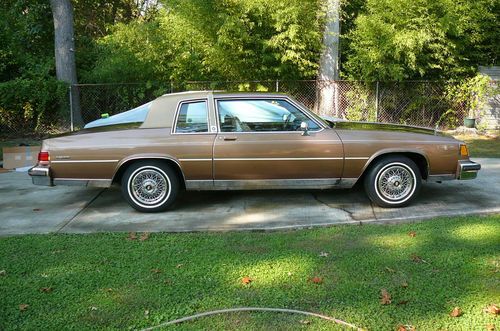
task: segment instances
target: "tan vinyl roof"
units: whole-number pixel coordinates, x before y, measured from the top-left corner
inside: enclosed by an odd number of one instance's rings
[[[152,103],[151,108],[145,120],[141,126],[141,128],[150,128],[171,127],[175,114],[176,109],[179,102],[184,100],[205,99],[213,92],[211,91],[193,91],[189,92],[185,92],[166,94],[156,99]]]

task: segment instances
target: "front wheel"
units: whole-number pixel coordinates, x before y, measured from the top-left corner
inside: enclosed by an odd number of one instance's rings
[[[124,172],[121,182],[121,187],[122,193],[126,201],[135,209],[142,212],[158,212],[167,210],[175,201],[179,192],[179,180],[176,173],[170,166],[158,161],[142,161],[131,164]]]
[[[378,161],[369,169],[364,181],[365,190],[371,201],[381,207],[389,208],[402,207],[406,206],[417,196],[421,186],[421,176],[418,166],[410,159],[403,156],[389,156]]]

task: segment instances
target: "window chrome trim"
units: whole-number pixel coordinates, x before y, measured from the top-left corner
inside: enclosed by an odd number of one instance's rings
[[[214,96],[215,113],[217,128],[217,133],[228,134],[263,134],[261,133],[270,134],[284,134],[297,133],[301,134],[303,131],[261,131],[239,132],[221,132],[221,125],[219,115],[219,106],[218,102],[228,100],[280,100],[288,102],[309,119],[318,125],[320,129],[313,131],[309,129],[309,133],[317,133],[321,132],[326,128],[323,124],[319,122],[310,115],[308,110],[305,109],[292,100],[291,98],[283,96],[275,96],[277,97],[269,96],[219,96],[221,97]]]
[[[196,99],[182,100],[178,102],[174,119],[170,134],[173,135],[200,135],[215,134],[215,132],[211,132],[210,127],[209,107],[208,100],[207,98],[199,98],[201,99]],[[176,128],[181,108],[183,104],[195,103],[199,103],[200,102],[204,102],[205,104],[206,109],[207,127],[207,131],[205,132],[177,132]]]

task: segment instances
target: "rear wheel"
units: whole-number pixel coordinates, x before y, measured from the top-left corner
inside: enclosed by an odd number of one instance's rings
[[[158,212],[167,210],[173,205],[179,193],[179,180],[176,173],[170,166],[158,161],[142,161],[131,164],[125,171],[121,180],[121,187],[122,193],[126,201],[135,209],[142,212]]]
[[[421,176],[418,166],[410,159],[403,156],[390,156],[381,159],[369,169],[364,181],[365,190],[370,199],[376,204],[381,207],[391,208],[407,206],[417,196],[421,186]]]

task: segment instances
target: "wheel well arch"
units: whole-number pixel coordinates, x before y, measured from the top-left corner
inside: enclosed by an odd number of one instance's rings
[[[163,157],[142,157],[138,158],[132,158],[127,160],[120,164],[118,168],[115,172],[113,176],[112,183],[119,183],[126,169],[133,164],[138,162],[151,160],[154,161],[159,161],[170,166],[175,172],[180,181],[182,188],[185,188],[185,178],[179,163],[172,159]]]
[[[377,161],[385,157],[392,156],[406,156],[416,164],[420,171],[422,179],[427,179],[429,174],[429,163],[427,158],[422,154],[418,152],[410,151],[392,151],[388,152],[384,152],[377,155],[368,161],[362,173],[357,182],[361,182],[364,177],[369,169],[375,165]]]

